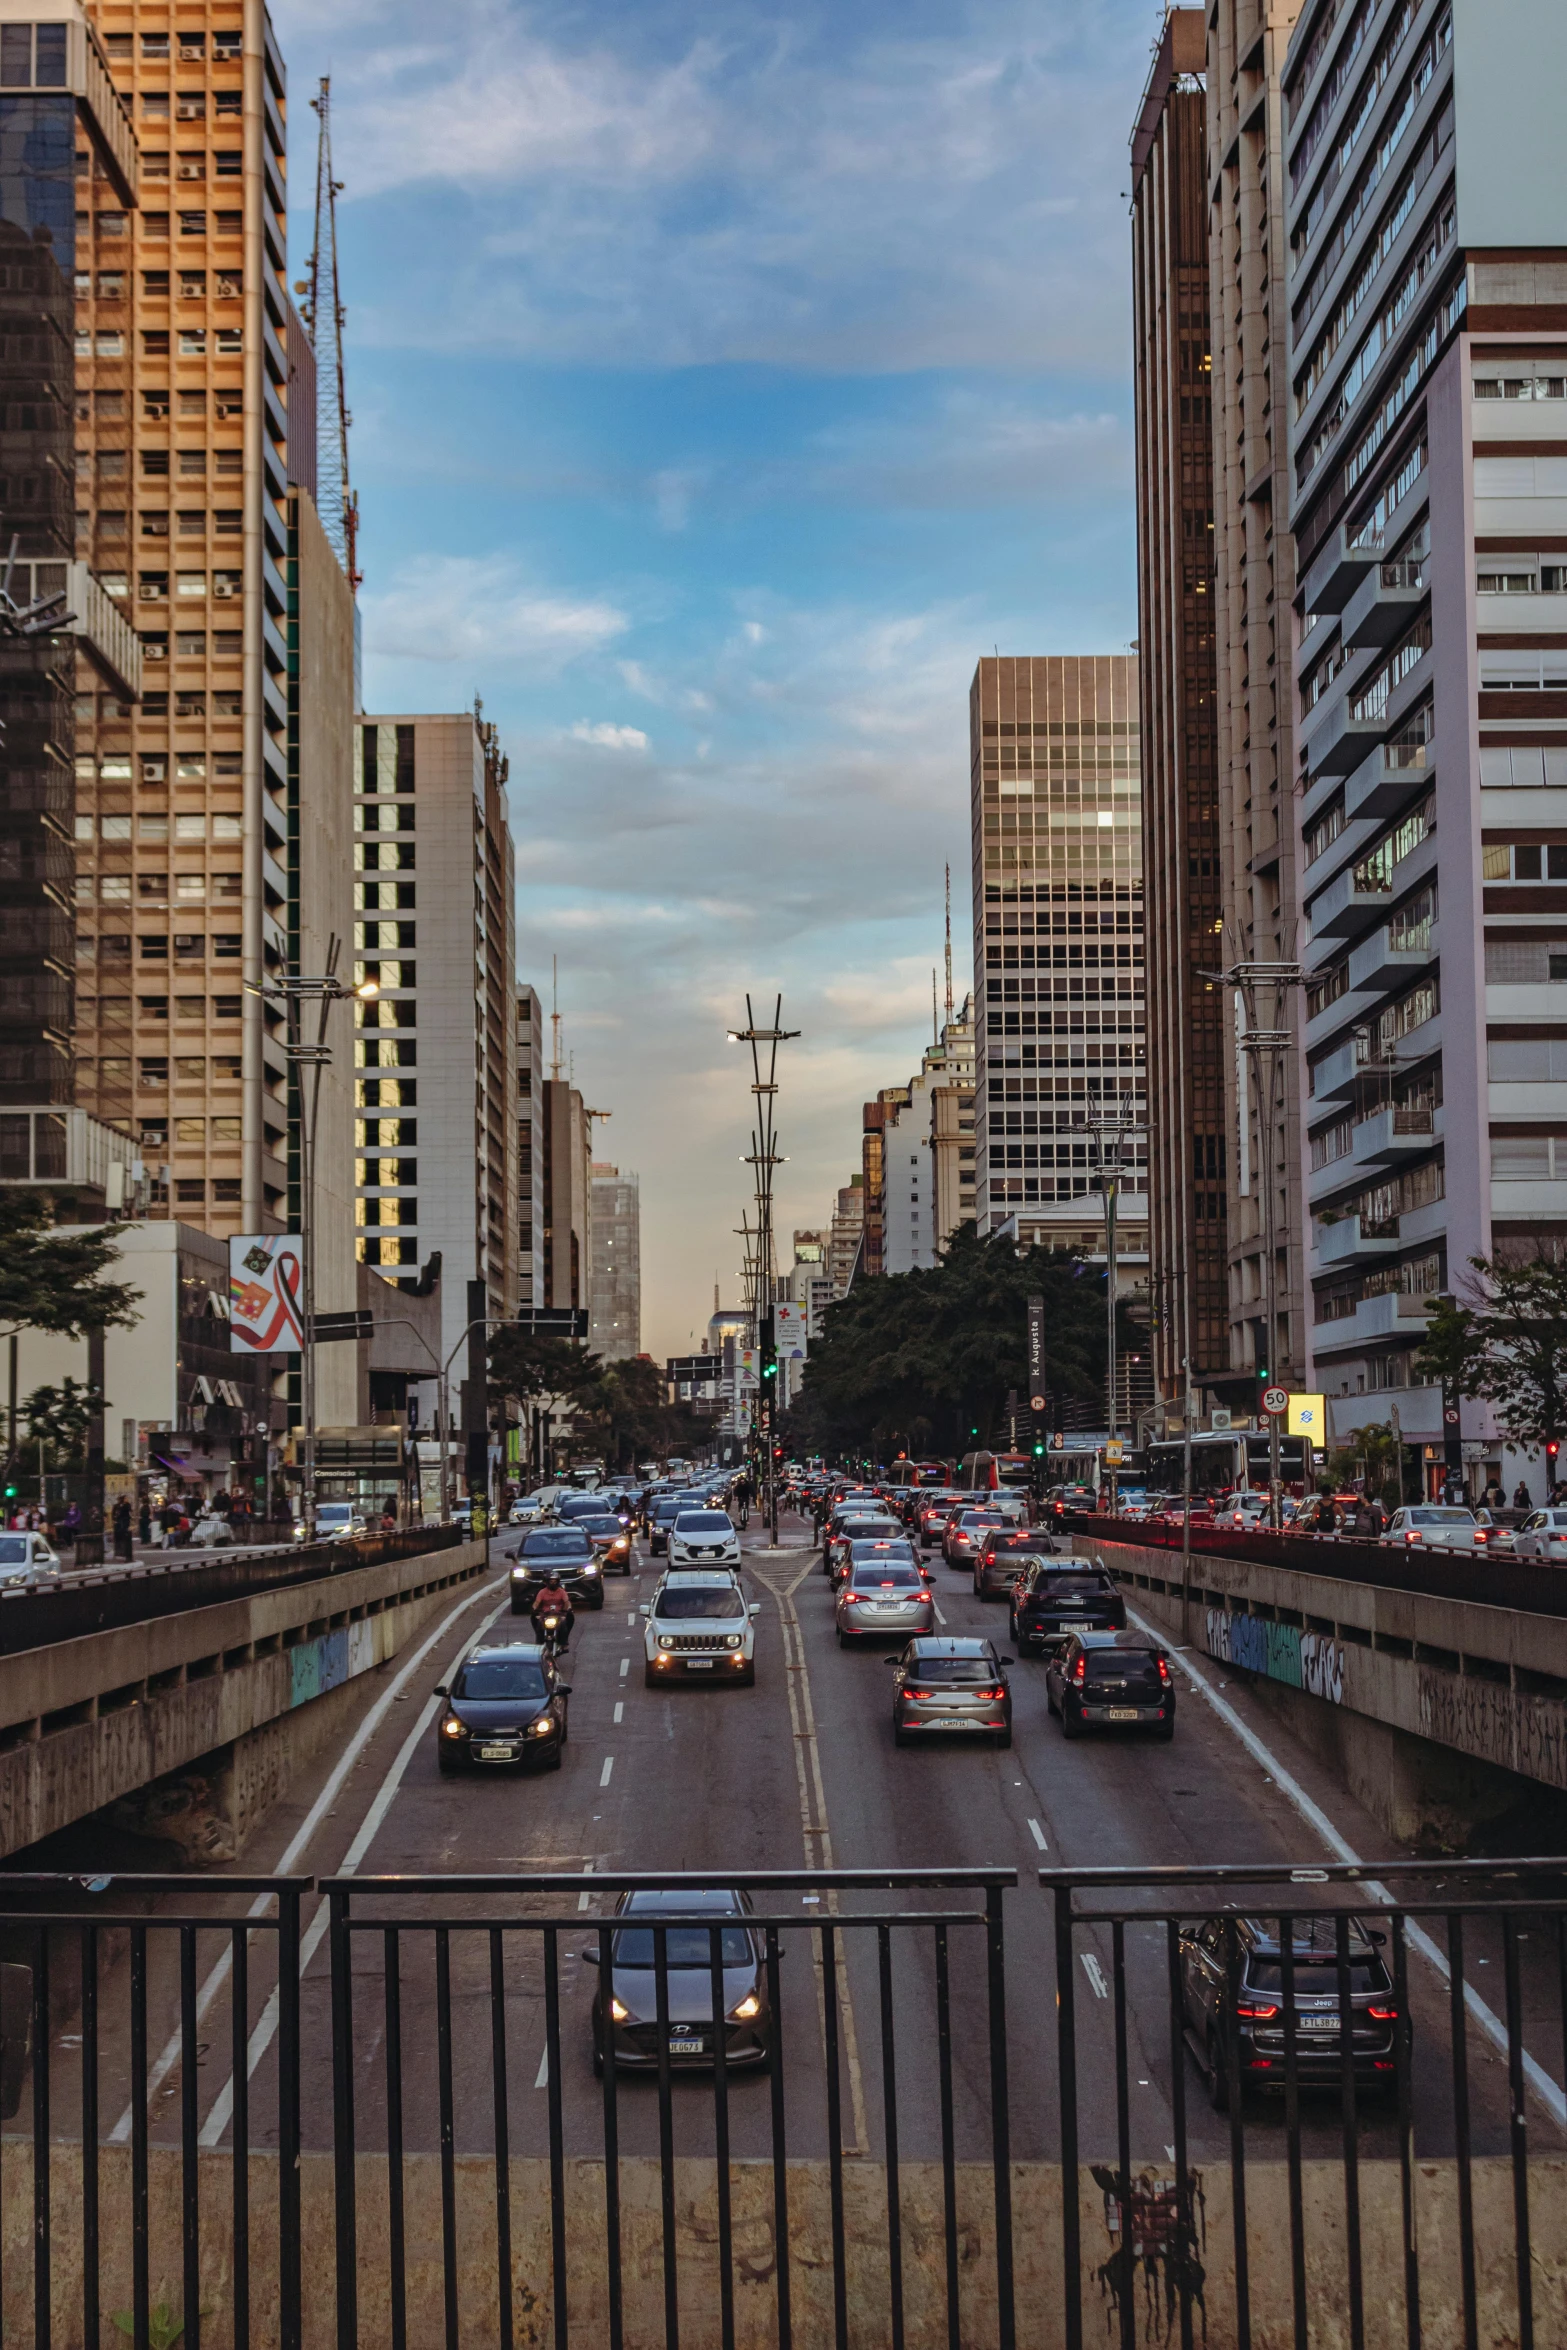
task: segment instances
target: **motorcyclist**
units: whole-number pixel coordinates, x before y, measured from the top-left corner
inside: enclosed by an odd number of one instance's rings
[[[536,1639],[542,1644],[546,1640],[547,1626],[546,1619],[554,1617],[556,1621],[553,1637],[557,1653],[564,1654],[568,1648],[574,1616],[574,1605],[569,1591],[553,1569],[535,1593],[530,1610],[530,1616]]]

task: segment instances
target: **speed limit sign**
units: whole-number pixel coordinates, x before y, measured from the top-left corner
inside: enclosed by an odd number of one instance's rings
[[[1289,1399],[1287,1390],[1276,1386],[1271,1386],[1264,1390],[1262,1401],[1264,1411],[1273,1416],[1281,1415],[1287,1410]]]

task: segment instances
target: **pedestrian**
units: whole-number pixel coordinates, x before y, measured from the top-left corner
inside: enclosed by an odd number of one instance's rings
[[[145,1492],[141,1498],[138,1519],[138,1539],[143,1547],[150,1546],[152,1538],[152,1516],[150,1498]]]
[[[1526,1483],[1520,1477],[1514,1492],[1512,1505],[1514,1509],[1528,1511],[1532,1506],[1531,1498]]]
[[[59,1535],[61,1543],[74,1545],[80,1528],[81,1514],[78,1505],[73,1501],[68,1506],[60,1523]]]
[[[133,1518],[130,1501],[122,1495],[115,1503],[112,1518],[112,1525],[115,1557],[128,1564],[133,1558],[132,1532]]]
[[[1483,1492],[1483,1504],[1492,1511],[1506,1507],[1505,1492],[1498,1473],[1492,1470]]]

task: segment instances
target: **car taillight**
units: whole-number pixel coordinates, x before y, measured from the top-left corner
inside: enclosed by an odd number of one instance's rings
[[[1276,2017],[1279,2012],[1277,2005],[1253,2005],[1237,2004],[1235,2012],[1238,2018],[1253,2020],[1264,2020]]]
[[[1004,1698],[1006,1693],[1004,1687],[998,1687],[979,1692],[980,1697],[987,1701],[998,1701]]]
[[[1475,1547],[1481,1547],[1487,1544],[1489,1538],[1486,1530],[1476,1529],[1473,1539]]]
[[[1421,1533],[1414,1530],[1406,1530],[1404,1537],[1406,1544],[1418,1544],[1422,1539]]]
[[[1171,1674],[1168,1660],[1161,1655],[1157,1660],[1159,1676],[1162,1683],[1168,1684],[1171,1680]]]
[[[1080,1656],[1075,1665],[1072,1677],[1075,1685],[1082,1686],[1086,1680],[1086,1657]]]
[[[1366,2011],[1367,2015],[1375,2020],[1397,2020],[1399,2010],[1394,2006],[1382,2006],[1370,2005]]]
[[[853,1591],[845,1591],[842,1595],[843,1599],[846,1604],[854,1604],[858,1602],[859,1594]]]

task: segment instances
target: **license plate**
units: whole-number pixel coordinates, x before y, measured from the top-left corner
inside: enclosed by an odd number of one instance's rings
[[[1337,2034],[1340,2028],[1337,2018],[1303,2018],[1298,2019],[1297,2029],[1305,2033],[1324,2034]]]
[[[690,2038],[671,2038],[668,2044],[669,2053],[674,2057],[689,2054],[702,2054],[706,2052],[706,2041],[704,2037],[695,2036]]]
[[[948,1731],[964,1731],[972,1728],[977,1725],[965,1720],[957,1719],[955,1720],[939,1720],[929,1724],[931,1728]]]
[[[1106,1718],[1111,1721],[1136,1721],[1139,1717],[1139,1710],[1135,1707],[1108,1707],[1106,1711]]]
[[[1092,1628],[1088,1621],[1059,1621],[1053,1628],[1064,1633],[1075,1633],[1084,1632]]]
[[[514,1758],[514,1748],[504,1745],[490,1745],[479,1748],[479,1758],[484,1761],[507,1762]]]
[[[713,1669],[713,1659],[687,1658],[686,1662],[688,1669],[697,1670],[708,1670]]]

